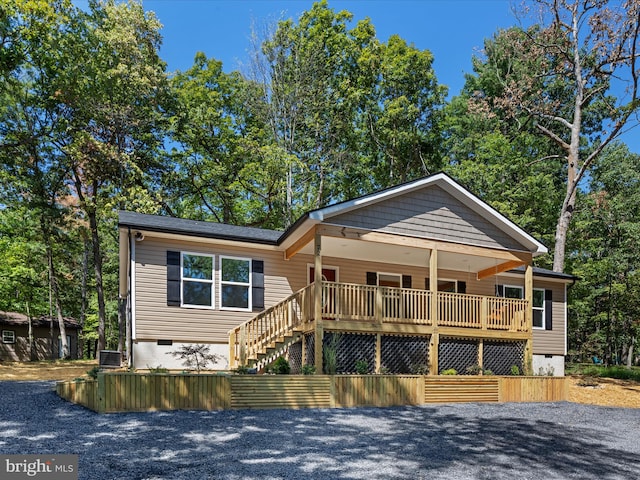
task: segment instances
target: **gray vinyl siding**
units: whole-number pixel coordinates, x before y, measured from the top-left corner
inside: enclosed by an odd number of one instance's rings
[[[424,237],[470,245],[521,250],[527,249],[470,208],[438,186],[432,186],[415,191],[327,219],[329,223],[420,237]]]

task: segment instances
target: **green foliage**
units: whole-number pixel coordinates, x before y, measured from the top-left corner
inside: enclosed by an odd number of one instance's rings
[[[510,368],[510,375],[514,376],[518,376],[521,375],[520,368],[516,365],[512,365]]]
[[[356,373],[360,375],[364,375],[369,373],[369,366],[367,361],[365,360],[359,360],[355,362],[355,369]]]
[[[305,375],[313,375],[316,373],[316,369],[314,365],[311,365],[307,364],[302,366],[302,374]]]
[[[147,369],[148,369],[150,374],[162,374],[167,373],[170,371],[168,369],[161,366],[161,365],[154,367],[147,365]]]
[[[289,374],[291,370],[290,365],[287,359],[281,356],[276,359],[276,360],[272,365],[270,369],[271,373],[278,375],[284,375]]]
[[[330,339],[330,340],[323,345],[323,353],[324,363],[323,365],[324,373],[331,375],[336,374],[338,367],[338,356],[337,354],[339,347],[341,339],[341,335],[336,333],[332,333]]]
[[[441,375],[456,375],[459,373],[453,368],[450,369],[442,370]]]
[[[209,364],[218,362],[221,358],[220,355],[210,353],[210,347],[203,344],[187,344],[182,346],[175,351],[168,352],[166,353],[178,358],[183,361],[183,365],[190,369],[195,367],[196,370],[199,374],[202,369],[206,369]]]
[[[93,379],[97,379],[98,375],[98,374],[100,371],[100,367],[97,366],[87,371],[87,375],[91,378]]]
[[[477,365],[472,365],[467,367],[465,373],[468,375],[479,375],[481,374],[483,370],[481,366],[476,364]]]
[[[236,374],[241,375],[245,375],[250,374],[252,369],[250,369],[250,367],[246,365],[239,365],[234,371]]]
[[[412,374],[419,375],[428,375],[429,373],[429,365],[425,363],[426,364],[417,364],[411,365],[411,366],[410,370]]]
[[[602,366],[592,365],[590,366],[579,366],[572,369],[572,375],[579,375],[587,377],[612,378],[623,380],[630,380],[640,382],[640,368],[636,367],[628,368],[620,366]]]

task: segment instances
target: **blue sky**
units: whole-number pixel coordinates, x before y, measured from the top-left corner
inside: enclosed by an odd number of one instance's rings
[[[337,11],[346,10],[354,14],[354,22],[369,17],[376,29],[378,37],[383,43],[394,33],[421,49],[428,49],[434,54],[434,67],[439,83],[448,87],[450,97],[458,94],[464,84],[464,75],[471,72],[471,58],[482,49],[484,40],[493,36],[499,28],[507,28],[519,23],[512,10],[513,5],[519,5],[521,0],[329,0],[329,7]],[[145,9],[154,12],[162,24],[163,44],[160,55],[168,63],[168,71],[185,70],[192,66],[195,54],[199,51],[222,62],[225,71],[242,70],[249,62],[250,40],[252,25],[263,26],[287,18],[299,19],[300,14],[312,6],[314,0],[142,0]],[[621,138],[633,152],[640,153],[640,127],[636,126]],[[74,0],[75,4],[86,5],[86,0]]]
[[[329,0],[329,6],[336,11],[347,10],[354,14],[354,21],[370,17],[380,40],[385,41],[393,34],[397,34],[420,49],[429,49],[434,55],[434,66],[439,83],[447,85],[451,94],[456,95],[464,84],[464,72],[471,72],[471,57],[497,29],[512,26],[515,22],[508,0]],[[260,25],[291,17],[296,19],[314,3],[309,0],[143,0],[144,9],[154,11],[163,25],[164,42],[161,53],[170,71],[190,68],[196,51],[202,51],[209,57],[222,61],[225,71],[239,70],[248,63],[252,24]]]

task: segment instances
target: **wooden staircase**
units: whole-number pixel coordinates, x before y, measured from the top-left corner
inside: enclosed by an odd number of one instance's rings
[[[229,333],[229,342],[230,352],[229,356],[230,368],[236,368],[240,366],[254,367],[260,370],[283,354],[289,346],[301,340],[303,335],[302,326],[311,319],[313,285],[309,285],[288,297],[279,303],[265,310],[250,320],[233,329]]]

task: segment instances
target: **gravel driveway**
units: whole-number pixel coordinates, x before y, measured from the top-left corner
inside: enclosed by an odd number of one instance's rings
[[[482,479],[640,479],[640,410],[598,407],[567,403],[535,404],[468,404],[386,408],[376,408],[201,412],[165,412],[100,415],[57,398],[51,382],[0,382],[0,454],[78,454],[80,479]]]

